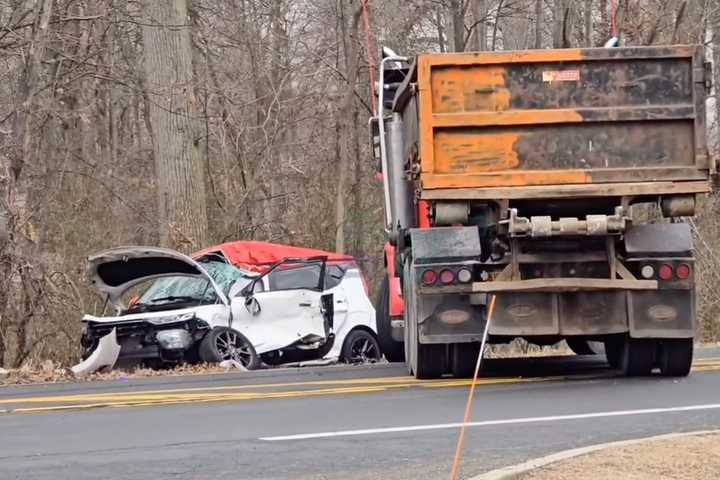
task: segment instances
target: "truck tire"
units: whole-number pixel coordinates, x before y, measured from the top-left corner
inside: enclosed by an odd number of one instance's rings
[[[201,341],[199,349],[199,354],[201,361],[209,363],[218,363],[224,360],[235,360],[248,370],[253,370],[259,368],[261,362],[253,346],[247,338],[235,330],[227,327],[216,327],[209,331]]]
[[[573,337],[566,337],[565,340],[569,348],[577,355],[583,356],[588,355],[593,355],[597,354],[590,344],[587,340],[583,338]]]
[[[409,318],[409,305],[406,304],[405,313],[405,345],[404,345],[407,368],[409,373],[417,379],[431,379],[438,378],[444,374],[446,370],[445,360],[446,346],[441,344],[420,344],[418,338],[418,334],[416,330],[416,326]]]
[[[620,338],[612,338],[604,341],[604,346],[606,358],[608,363],[611,368],[615,369],[619,369],[621,363],[622,351],[624,347],[624,339]]]
[[[457,343],[452,345],[451,370],[454,377],[459,378],[472,378],[474,375],[478,356],[480,353],[480,343],[476,342],[470,343]]]
[[[387,274],[385,274],[381,282],[377,308],[376,311],[376,323],[378,334],[378,341],[380,345],[382,353],[389,362],[405,362],[405,354],[403,342],[398,342],[392,338],[391,327],[390,304],[390,286]]]
[[[648,339],[635,339],[627,337],[624,342],[620,357],[620,369],[625,376],[646,376],[650,375],[653,368],[656,344],[654,340]]]
[[[412,342],[415,349],[411,365],[412,371],[416,379],[435,379],[441,377],[446,371],[444,359],[446,349],[444,344],[420,344],[417,342]]]
[[[411,292],[405,292],[404,297],[405,301],[404,316],[405,324],[404,333],[405,343],[404,347],[407,367],[410,374],[414,375],[416,379],[431,379],[438,378],[446,372],[446,344],[420,344],[418,337],[415,300],[415,295]],[[406,259],[403,272],[404,280],[404,288],[415,284],[410,277],[409,259]]]
[[[660,371],[663,376],[674,377],[683,377],[688,375],[691,369],[693,356],[693,339],[666,339],[661,341],[660,346],[659,365]]]

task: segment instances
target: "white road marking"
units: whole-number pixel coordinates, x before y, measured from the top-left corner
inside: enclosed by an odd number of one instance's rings
[[[654,414],[712,410],[720,409],[720,404],[706,404],[704,405],[696,405],[672,407],[614,411],[537,417],[529,417],[472,422],[468,423],[468,427],[478,427],[515,424],[550,422],[584,419]],[[337,431],[288,435],[280,436],[262,437],[258,438],[263,441],[287,441],[352,436],[409,432],[458,428],[462,426],[461,422],[452,423],[366,429]]]

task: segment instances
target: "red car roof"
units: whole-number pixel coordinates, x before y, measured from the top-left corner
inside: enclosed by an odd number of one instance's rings
[[[220,253],[232,264],[238,267],[253,271],[263,271],[269,266],[287,258],[307,258],[325,256],[332,262],[349,262],[354,261],[354,257],[315,249],[291,246],[258,241],[235,241],[205,248],[193,254],[192,258],[198,258],[209,254]]]

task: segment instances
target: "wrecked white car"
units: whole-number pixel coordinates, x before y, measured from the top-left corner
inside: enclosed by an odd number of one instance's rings
[[[357,267],[329,264],[326,257],[283,260],[271,266],[262,275],[232,266],[220,256],[210,255],[196,259],[168,249],[144,247],[126,247],[108,250],[89,258],[89,274],[93,286],[106,300],[106,316],[84,315],[84,330],[81,341],[84,361],[76,368],[76,372],[85,372],[118,363],[140,363],[150,366],[182,362],[219,362],[232,359],[248,369],[259,368],[263,362],[268,365],[324,359],[338,359],[352,363],[380,360],[381,354],[376,338],[375,314]]]

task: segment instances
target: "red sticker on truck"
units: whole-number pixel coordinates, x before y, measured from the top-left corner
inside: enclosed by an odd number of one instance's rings
[[[576,82],[580,80],[580,71],[576,69],[574,70],[552,70],[543,72],[543,82],[551,83],[554,82],[563,82],[574,81]]]

